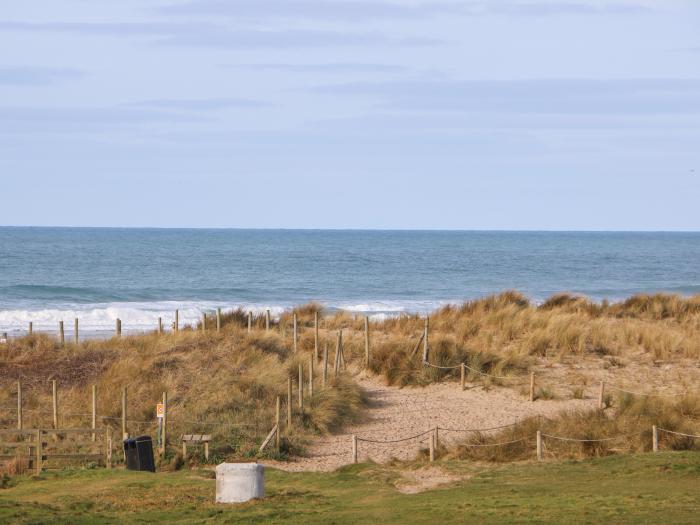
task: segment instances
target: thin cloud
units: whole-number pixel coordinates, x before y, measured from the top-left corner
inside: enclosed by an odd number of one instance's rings
[[[138,107],[160,109],[195,111],[208,111],[235,108],[259,108],[272,106],[271,104],[261,101],[249,99],[229,98],[210,98],[208,99],[159,99],[139,101],[127,104],[124,106],[133,107]]]
[[[0,85],[9,86],[46,86],[69,80],[77,79],[84,76],[84,72],[76,69],[64,68],[38,67],[24,67],[0,66]]]
[[[272,63],[258,63],[256,64],[247,64],[225,65],[222,67],[260,71],[277,71],[287,73],[327,73],[331,74],[338,73],[396,73],[408,71],[408,68],[399,65],[364,63],[335,63],[313,64],[294,64]]]

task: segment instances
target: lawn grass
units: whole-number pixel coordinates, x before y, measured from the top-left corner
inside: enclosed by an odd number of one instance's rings
[[[658,454],[614,456],[580,461],[479,467],[467,462],[436,463],[451,472],[465,475],[462,481],[418,494],[402,494],[394,487],[400,468],[365,464],[347,467],[333,473],[288,473],[270,469],[266,471],[267,497],[263,500],[233,506],[213,504],[215,487],[212,471],[184,471],[154,474],[102,469],[68,471],[13,478],[8,488],[0,489],[0,523],[90,524],[95,523],[296,523],[305,525],[362,523],[401,524],[506,523],[697,523],[700,506],[700,454],[693,452],[667,452]]]

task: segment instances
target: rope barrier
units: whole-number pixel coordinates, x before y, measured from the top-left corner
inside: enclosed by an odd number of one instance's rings
[[[657,430],[672,434],[683,436],[685,437],[698,438],[700,439],[700,435],[696,435],[683,433],[657,427]]]
[[[519,439],[505,442],[494,443],[490,444],[462,444],[461,446],[473,448],[484,447],[491,447],[502,446],[510,444],[519,443],[517,442],[527,441],[528,438],[523,437]]]
[[[421,437],[429,433],[433,432],[433,428],[429,430],[425,431],[410,437],[393,440],[373,440],[365,438],[357,437],[358,442],[359,441],[378,444],[387,444],[396,443],[400,442],[407,441]]]
[[[477,429],[458,429],[450,428],[438,427],[437,426],[438,430],[452,432],[483,432],[495,430],[517,426],[518,424],[522,423],[522,420],[513,423],[494,427]]]
[[[633,395],[649,397],[680,397],[685,396],[690,394],[687,392],[674,394],[666,393],[657,393],[653,392],[647,393],[632,391],[618,387],[614,385],[610,385],[606,384],[606,388],[626,393]]]
[[[586,443],[587,442],[606,442],[611,441],[622,438],[626,438],[637,435],[641,433],[636,433],[624,435],[620,435],[607,438],[593,439],[583,439],[573,438],[558,436],[542,433],[541,436],[562,441]]]

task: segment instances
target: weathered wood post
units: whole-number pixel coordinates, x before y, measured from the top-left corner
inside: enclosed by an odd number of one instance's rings
[[[429,460],[431,463],[434,462],[435,458],[435,436],[433,431],[429,435]]]
[[[278,394],[276,397],[275,427],[276,425],[277,430],[275,438],[275,444],[277,452],[281,451],[280,450],[280,435],[281,431],[280,420],[280,414],[281,402],[280,397]]]
[[[217,308],[216,315],[216,328],[217,332],[220,332],[221,328],[221,308]]]
[[[460,369],[460,380],[461,388],[462,392],[465,388],[466,370],[466,369],[465,365],[466,364],[462,363]]]
[[[22,431],[23,425],[22,402],[22,393],[21,382],[17,380],[17,429]]]
[[[288,377],[287,388],[287,432],[289,436],[291,430],[292,424],[292,381],[291,377]]]
[[[206,331],[206,318],[207,320],[206,312],[202,312],[202,321],[201,319],[202,327],[202,331]]]
[[[298,373],[299,377],[298,381],[299,399],[298,404],[299,402],[299,408],[303,413],[303,365],[299,363],[298,368]]]
[[[63,348],[65,345],[64,323],[64,321],[60,321],[59,324],[59,336],[60,344]]]
[[[328,370],[328,346],[327,342],[324,346],[323,359],[322,385],[325,388],[327,382]]]
[[[91,428],[95,431],[96,430],[97,410],[97,401],[96,386],[94,383],[92,386],[92,403],[91,424]],[[91,436],[92,442],[96,441],[96,434],[97,433],[93,432]]]
[[[247,329],[248,327],[248,333],[251,333],[252,331],[252,322],[253,318],[252,313],[251,311],[248,311],[248,317],[247,315],[248,324]]]
[[[295,312],[293,315],[293,352],[296,353],[298,348],[297,347],[297,315]]]
[[[74,342],[76,345],[79,344],[79,319],[75,317],[74,322]]]
[[[536,434],[536,448],[537,460],[541,462],[543,458],[542,441],[541,431],[539,429]]]
[[[270,309],[266,309],[265,323],[265,327],[266,331],[269,331],[270,327]]]
[[[57,384],[56,380],[52,380],[52,395],[53,417],[53,428],[56,429],[58,428],[58,403]]]
[[[336,349],[334,363],[334,376],[338,376],[340,365],[340,357],[342,350],[342,329],[338,331],[336,343]]]
[[[358,463],[358,442],[357,437],[356,435],[352,435],[352,453],[353,463],[356,464]]]
[[[658,452],[658,429],[656,425],[652,425],[652,448],[653,452]]]
[[[529,397],[530,402],[534,402],[535,400],[535,373],[531,372],[530,376],[530,380]]]
[[[602,410],[603,409],[605,408],[604,398],[605,390],[605,381],[601,381],[600,384],[599,391],[598,404],[598,408]]]
[[[163,334],[163,328],[162,317],[158,317],[158,334],[161,335]]]
[[[314,311],[314,358],[317,362],[319,358],[319,329],[318,322],[319,320],[318,315],[318,311]]]
[[[179,311],[177,308],[175,311],[174,324],[173,326],[174,332],[179,332]]]
[[[126,440],[129,436],[127,429],[127,387],[123,387],[122,391],[121,408],[121,412],[122,412],[121,416],[122,438]]]
[[[116,337],[120,338],[122,333],[122,326],[121,319],[117,318],[116,320],[116,324],[115,329]]]
[[[166,454],[167,444],[167,393],[168,392],[164,391],[162,397],[163,410],[163,414],[161,432],[161,457],[165,458]]]
[[[33,335],[33,322],[30,321],[29,324],[28,331],[28,335]]]
[[[310,400],[313,396],[313,378],[314,360],[313,356],[309,356],[309,394]]]
[[[369,321],[368,316],[365,316],[364,319],[365,343],[365,367],[369,368],[370,360],[370,344],[369,325]]]
[[[427,363],[429,359],[429,348],[428,344],[429,326],[429,318],[430,317],[426,316],[424,327],[423,348],[423,363]]]
[[[42,469],[43,452],[42,433],[42,429],[37,429],[35,437],[36,443],[35,449],[36,453],[36,472],[38,476],[41,473]]]
[[[106,468],[112,468],[112,451],[113,447],[112,442],[112,436],[109,428],[105,428],[105,439],[107,447],[106,460]]]

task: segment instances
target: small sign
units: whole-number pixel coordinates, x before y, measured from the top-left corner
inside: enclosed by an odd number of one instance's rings
[[[156,414],[158,419],[163,419],[164,417],[164,404],[162,403],[157,403],[156,408]]]

